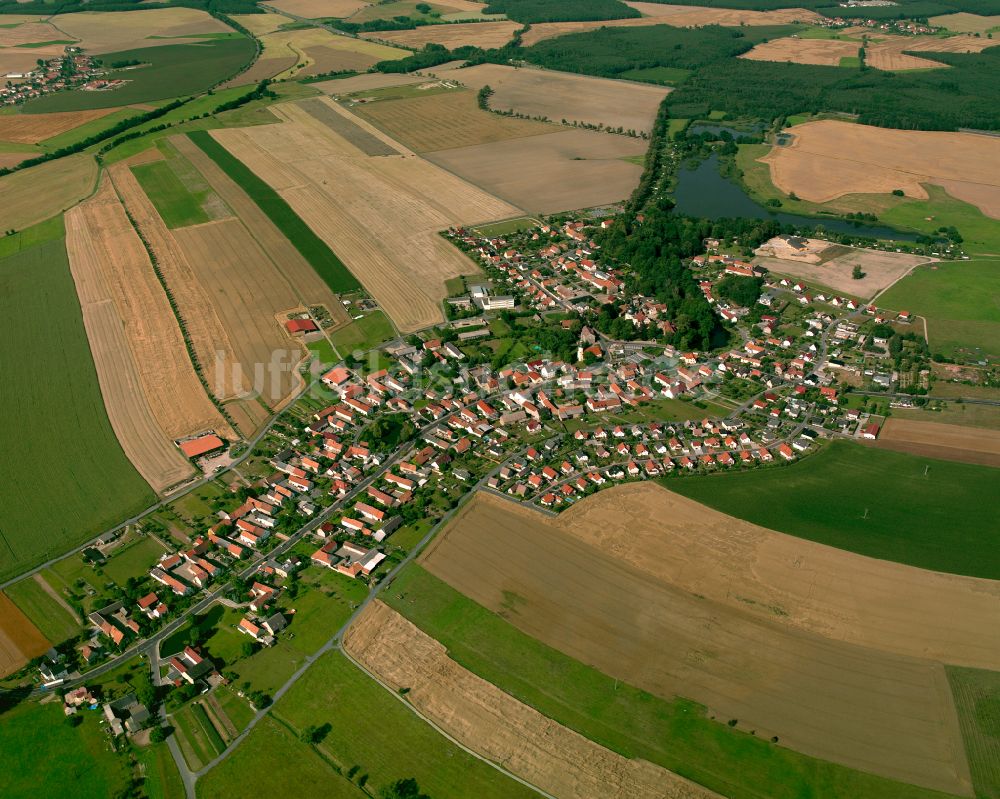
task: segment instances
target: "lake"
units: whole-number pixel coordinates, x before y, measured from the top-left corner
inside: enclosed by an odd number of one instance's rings
[[[677,210],[682,214],[709,219],[730,217],[772,219],[782,224],[814,228],[821,227],[827,231],[874,238],[901,241],[916,241],[919,234],[900,231],[890,227],[853,222],[842,219],[813,217],[772,211],[757,203],[734,181],[720,174],[718,156],[714,153],[694,168],[684,166],[679,170],[674,197]]]

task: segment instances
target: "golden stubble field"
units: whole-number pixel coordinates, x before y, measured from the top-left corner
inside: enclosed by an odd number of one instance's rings
[[[0,679],[20,669],[30,660],[44,653],[50,648],[51,644],[15,604],[4,593],[0,592]]]
[[[991,28],[1000,27],[1000,15],[985,16],[964,12],[955,13],[931,17],[928,21],[930,25],[943,27],[951,31],[959,33],[987,33]]]
[[[408,51],[357,38],[336,35],[325,29],[316,27],[261,32],[259,36],[263,49],[261,60],[272,62],[276,59],[295,59],[292,65],[280,74],[283,79],[292,76],[300,77],[333,71],[349,70],[364,71],[379,61],[401,58],[408,55]],[[269,18],[255,23],[263,31],[279,23],[273,19],[276,15],[261,15]],[[250,17],[244,16],[238,19],[244,20]],[[286,18],[281,18],[286,22],[291,22]]]
[[[671,90],[667,87],[532,68],[520,68],[491,64],[483,64],[460,69],[434,68],[427,70],[443,78],[456,80],[476,91],[488,84],[494,92],[489,101],[490,107],[497,110],[511,110],[532,117],[542,116],[556,122],[576,122],[648,132],[651,128],[661,101]]]
[[[120,443],[134,465],[157,492],[186,479],[193,471],[172,440],[210,429],[230,438],[236,436],[206,395],[190,361],[177,321],[141,242],[127,218],[109,179],[104,179],[98,194],[66,213],[67,250],[107,410]]]
[[[530,635],[599,670],[663,697],[684,696],[704,704],[720,719],[730,719],[803,753],[914,784],[969,795],[971,788],[968,767],[942,659],[996,664],[1000,642],[992,632],[983,638],[1000,606],[1000,588],[984,595],[986,582],[938,575],[843,553],[757,528],[676,497],[658,487],[643,485],[603,492],[554,520],[499,498],[481,494],[458,515],[422,558],[425,568]]]
[[[923,456],[990,466],[1000,467],[1000,430],[962,426],[921,420],[888,418],[883,426],[876,443],[879,447]],[[1000,471],[997,476],[1000,480]]]
[[[718,795],[648,761],[628,759],[611,751],[548,718],[451,660],[443,646],[379,600],[373,602],[353,624],[344,635],[344,651],[371,673],[395,689],[407,688],[406,699],[419,713],[467,747],[551,795],[581,799],[604,799],[608,797],[660,797],[664,799],[709,799]]]
[[[361,34],[364,38],[388,42],[397,45],[419,49],[431,42],[443,45],[449,49],[465,46],[476,46],[484,49],[499,48],[511,40],[517,30],[523,27],[519,22],[506,21],[458,23],[421,26],[411,30],[387,31],[378,31]]]
[[[368,155],[310,112],[294,103],[274,107],[284,124],[212,131],[212,136],[271,185],[331,248],[361,282],[402,331],[411,331],[441,321],[445,279],[477,271],[475,264],[441,238],[438,232],[456,224],[475,224],[519,215],[521,211],[422,159],[328,99],[318,101],[338,115],[340,130],[358,129],[352,138],[362,144],[377,142],[400,155]]]
[[[589,31],[604,27],[640,27],[654,25],[670,25],[676,27],[698,27],[706,25],[741,26],[779,25],[794,22],[814,22],[822,18],[816,12],[798,8],[780,9],[768,11],[760,11],[663,4],[650,2],[625,2],[629,6],[641,12],[642,17],[613,20],[559,22],[534,24],[522,38],[523,45],[527,47],[543,40],[569,34]]]
[[[97,181],[98,171],[96,163],[92,156],[81,153],[47,162],[0,178],[0,231],[20,230],[50,218],[72,207],[93,192]]]
[[[169,8],[134,10],[127,13],[113,12],[86,12],[56,15],[49,20],[60,34],[39,41],[70,38],[79,40],[80,46],[92,55],[142,48],[178,44],[204,42],[195,34],[232,32],[231,28],[206,12],[194,9],[175,7]]]
[[[11,114],[0,115],[0,141],[34,144],[120,110],[115,108],[60,112],[45,114]]]
[[[895,130],[832,120],[820,120],[795,126],[788,131],[793,140],[786,146],[776,146],[760,160],[770,165],[772,183],[786,193],[793,193],[805,200],[820,203],[851,193],[878,194],[900,189],[909,197],[926,199],[928,195],[922,183],[941,185],[952,196],[977,206],[986,215],[1000,219],[1000,139],[974,133]]]

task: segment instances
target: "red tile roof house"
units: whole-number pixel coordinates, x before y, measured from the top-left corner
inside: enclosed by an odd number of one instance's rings
[[[312,332],[316,332],[318,328],[314,321],[310,319],[288,319],[285,324],[286,328],[290,334],[302,334]]]
[[[225,442],[216,435],[209,434],[178,443],[178,445],[184,455],[191,460],[201,456],[222,448],[226,446]]]

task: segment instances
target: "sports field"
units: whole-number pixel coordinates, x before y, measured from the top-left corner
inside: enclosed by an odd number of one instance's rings
[[[1000,262],[985,260],[967,262],[945,262],[919,268],[892,287],[879,301],[879,305],[896,310],[906,310],[927,318],[932,351],[949,353],[956,350],[971,355],[1000,357]]]
[[[784,625],[780,618],[766,618],[688,591],[564,532],[550,518],[485,494],[459,512],[420,559],[421,566],[527,634],[573,658],[666,700],[680,695],[703,704],[720,718],[732,720],[765,738],[778,737],[782,745],[811,756],[924,787],[963,793],[970,780],[942,665],[833,640]]]
[[[418,565],[411,565],[397,577],[382,599],[446,647],[452,659],[548,717],[629,758],[643,758],[735,799],[799,799],[803,796],[849,796],[861,799],[931,799],[939,794],[810,758],[765,738],[727,725],[724,717],[713,716],[704,707],[684,698],[662,699],[605,674],[531,638],[498,615],[475,603]],[[517,598],[511,595],[511,605],[516,606]]]
[[[0,279],[4,287],[0,326],[5,344],[0,355],[0,370],[4,374],[3,411],[7,427],[6,447],[18,456],[3,459],[0,477],[11,499],[0,507],[0,575],[6,576],[89,537],[152,503],[154,494],[126,458],[110,424],[102,398],[60,229],[57,237],[0,259]]]
[[[864,555],[939,571],[1000,580],[1000,550],[993,543],[990,520],[995,516],[996,506],[981,499],[994,496],[995,469],[867,448],[850,442],[834,441],[816,453],[789,466],[713,476],[666,480],[670,489],[719,510],[762,526]],[[789,501],[775,501],[776,495]]]
[[[650,763],[625,758],[554,722],[448,658],[446,648],[386,605],[378,602],[370,606],[345,634],[344,650],[382,681],[399,690],[406,689],[407,702],[462,743],[494,762],[502,763],[507,770],[552,795],[596,799],[620,795],[680,797],[687,799],[706,799],[719,796]]]

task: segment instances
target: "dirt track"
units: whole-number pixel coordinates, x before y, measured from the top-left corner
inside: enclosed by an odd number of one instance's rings
[[[708,799],[717,795],[662,768],[643,760],[629,760],[554,722],[451,660],[444,647],[386,605],[376,600],[345,633],[344,649],[383,681],[396,688],[408,688],[407,700],[428,718],[466,746],[554,796],[578,799],[624,799],[629,798]]]
[[[0,679],[18,670],[33,658],[47,651],[51,644],[12,601],[4,593],[0,592]]]
[[[1000,430],[969,427],[926,421],[889,418],[883,426],[875,445],[888,449],[931,457],[990,466],[1000,467]]]
[[[682,546],[657,544],[666,538],[661,527],[656,542],[650,542],[651,520],[672,517],[637,493],[617,497],[615,514],[576,511],[584,529],[569,530],[575,519],[552,521],[499,499],[480,494],[437,538],[422,565],[474,600],[497,612],[526,633],[610,675],[664,697],[685,696],[708,706],[720,719],[739,719],[740,725],[810,755],[907,782],[963,794],[971,792],[969,772],[944,667],[938,663],[858,645],[798,629],[796,612],[732,578],[719,584],[705,573],[739,571],[740,553],[698,552],[698,537],[693,535],[695,556]],[[586,540],[597,536],[612,539],[618,550]],[[705,578],[692,582],[686,576],[691,565]],[[717,530],[720,545],[728,544],[728,531]],[[875,608],[873,628],[885,621]],[[678,572],[686,579],[671,581]]]

